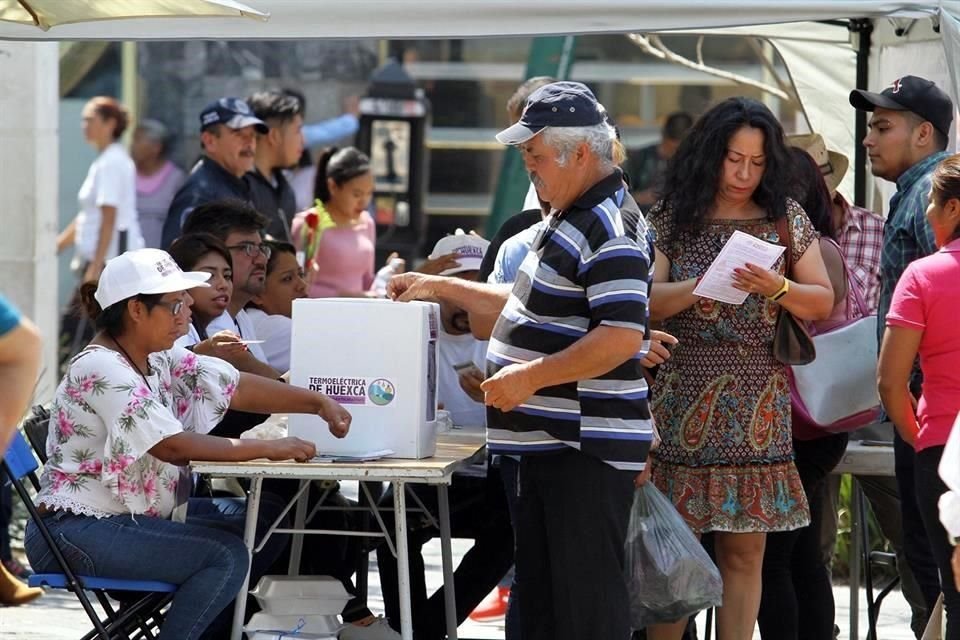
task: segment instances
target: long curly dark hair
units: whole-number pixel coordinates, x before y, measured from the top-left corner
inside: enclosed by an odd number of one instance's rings
[[[735,97],[724,100],[702,115],[694,124],[682,142],[668,167],[661,193],[662,213],[670,218],[674,233],[699,231],[713,211],[730,139],[744,126],[761,130],[764,135],[765,170],[759,184],[752,197],[753,201],[767,212],[768,218],[775,220],[786,216],[790,163],[782,126],[766,106],[755,100],[743,97]]]

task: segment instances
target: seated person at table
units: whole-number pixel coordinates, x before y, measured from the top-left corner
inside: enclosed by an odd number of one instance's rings
[[[271,247],[265,243],[262,235],[268,220],[247,203],[237,200],[221,200],[199,206],[190,213],[183,226],[183,234],[208,233],[222,241],[230,253],[233,275],[233,292],[225,312],[208,324],[207,331],[211,334],[224,330],[234,332],[246,341],[251,354],[264,365],[261,375],[275,379],[282,373],[270,367],[252,323],[244,309],[254,296],[261,294],[265,286],[266,264],[271,254]]]
[[[174,241],[169,250],[170,255],[182,270],[210,273],[210,277],[205,286],[192,289],[188,292],[194,302],[190,305],[191,319],[187,334],[179,338],[175,344],[203,355],[213,356],[225,360],[241,371],[262,375],[272,372],[253,356],[235,332],[223,330],[209,336],[206,329],[213,320],[220,317],[227,309],[233,293],[232,259],[224,244],[212,234],[194,233],[183,236]]]
[[[464,556],[454,573],[457,623],[461,623],[506,574],[513,562],[513,536],[506,500],[498,468],[477,465],[456,475],[449,494],[452,533],[454,537],[474,539],[474,544]],[[479,371],[460,375],[453,365],[474,361],[482,364],[485,359],[485,343],[472,338],[467,312],[449,303],[441,303],[441,329],[438,340],[438,399],[451,411],[454,424],[466,426],[485,426],[485,412],[479,387],[483,376]],[[417,640],[440,640],[447,636],[443,586],[428,598],[425,580],[422,546],[440,532],[427,522],[414,518],[408,536],[411,582],[412,623]],[[457,254],[457,265],[438,275],[475,280],[485,251],[490,242],[476,236],[459,234],[440,239],[431,255]],[[393,628],[400,629],[397,562],[386,545],[380,545],[377,554],[386,614]],[[436,488],[411,484],[412,489],[433,514],[437,513]],[[382,507],[393,506],[393,495],[390,491],[381,502]]]
[[[108,262],[97,284],[90,283],[82,288],[83,302],[98,331],[90,345],[72,359],[55,395],[46,448],[49,459],[43,472],[37,503],[52,534],[79,574],[123,579],[163,581],[179,585],[160,630],[160,640],[191,640],[221,631],[231,618],[228,608],[248,571],[249,555],[242,539],[245,508],[235,500],[189,499],[186,523],[170,520],[174,508],[190,490],[185,466],[190,460],[243,461],[259,458],[306,461],[317,453],[313,444],[296,438],[269,440],[233,440],[207,435],[229,405],[252,411],[312,413],[322,417],[336,436],[343,437],[349,429],[351,414],[325,395],[238,371],[225,361],[194,354],[173,344],[190,322],[190,290],[209,278],[207,273],[183,273],[167,253],[152,248],[124,253]],[[60,572],[37,527],[29,523],[24,543],[31,565],[39,572]],[[254,556],[251,575],[257,579],[287,544],[280,536]]]
[[[233,296],[233,259],[226,247],[218,238],[208,233],[189,233],[173,241],[169,253],[183,270],[210,273],[209,287],[200,287],[190,290],[192,319],[187,334],[179,338],[175,344],[200,354],[216,357],[226,361],[241,371],[273,379],[277,378],[277,372],[264,361],[258,359],[235,331],[227,329],[214,330],[210,328],[212,322],[229,315],[228,308]],[[211,434],[226,437],[238,437],[245,431],[265,421],[268,415],[229,409]],[[198,485],[197,490],[205,490],[207,485]]]
[[[264,341],[262,347],[270,366],[279,371],[284,372],[289,371],[292,327],[292,306],[293,300],[306,297],[307,286],[302,269],[298,263],[293,245],[285,242],[267,241],[273,252],[267,262],[265,288],[261,294],[254,296],[245,311],[253,324],[256,335]]]

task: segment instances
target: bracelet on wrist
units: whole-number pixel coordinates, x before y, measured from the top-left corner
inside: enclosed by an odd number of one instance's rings
[[[766,297],[770,300],[774,301],[778,301],[784,297],[788,292],[790,287],[790,283],[789,278],[783,277],[783,281],[781,285],[777,291]]]

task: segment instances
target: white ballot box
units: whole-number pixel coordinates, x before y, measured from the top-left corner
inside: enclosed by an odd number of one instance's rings
[[[334,298],[328,299],[301,299],[293,301],[291,365],[291,384],[320,391],[342,404],[353,416],[349,434],[341,440],[330,434],[326,423],[317,416],[290,414],[288,434],[315,442],[319,454],[362,455],[386,449],[394,451],[391,457],[420,459],[433,456],[436,448],[437,374],[436,342],[438,333],[439,307],[435,303],[419,302],[402,303],[385,300]]]

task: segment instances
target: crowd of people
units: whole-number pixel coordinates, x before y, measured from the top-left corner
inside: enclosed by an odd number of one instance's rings
[[[325,148],[314,165],[305,166],[305,103],[295,90],[216,99],[198,114],[203,156],[187,175],[169,161],[170,138],[162,122],[138,122],[129,155],[119,141],[130,123],[122,104],[96,97],[83,110],[84,135],[98,154],[79,193],[80,213],[58,239],[58,251],[74,246],[77,287],[73,302],[85,315],[64,314],[64,375],[54,397],[39,504],[46,525],[82,574],[177,583],[161,638],[219,638],[229,628],[230,605],[248,569],[252,580],[286,565],[287,536],[277,535],[250,562],[242,538],[244,499],[204,495],[186,469],[188,460],[312,459],[317,447],[301,439],[245,440],[238,436],[274,412],[319,414],[336,437],[349,437],[350,413],[327,396],[283,383],[290,364],[293,300],[309,297],[382,297],[439,302],[438,397],[457,425],[486,427],[490,459],[459,474],[450,492],[452,532],[475,541],[454,573],[454,583],[428,595],[421,548],[439,532],[418,518],[409,532],[413,626],[418,640],[445,638],[444,588],[456,588],[458,623],[488,607],[505,608],[507,639],[695,638],[689,619],[632,630],[623,550],[635,488],[652,482],[713,555],[724,585],[716,622],[720,640],[774,639],[832,640],[835,626],[830,564],[836,532],[836,487],[831,477],[854,433],[804,430],[793,422],[790,364],[776,347],[785,316],[820,336],[844,325],[861,306],[878,316],[878,387],[895,452],[896,479],[860,478],[884,532],[893,544],[918,639],[942,593],[949,640],[960,640],[956,535],[937,503],[950,487],[938,474],[960,407],[960,341],[950,327],[960,266],[960,158],[946,152],[954,111],[950,98],[929,80],[906,75],[881,92],[851,91],[850,108],[871,112],[866,146],[872,173],[897,185],[886,218],[850,203],[837,190],[850,163],[815,133],[789,136],[770,109],[752,98],[727,98],[696,118],[679,111],[666,119],[661,143],[631,155],[610,116],[586,85],[537,77],[521,85],[507,107],[514,124],[497,135],[499,143],[518,147],[532,184],[525,204],[489,241],[469,232],[446,236],[413,271],[388,258],[389,282],[377,282],[375,225],[369,209],[375,187],[369,158],[355,147]],[[375,617],[350,581],[363,547],[319,542],[303,554],[306,571],[335,575],[356,598],[343,610],[345,640],[392,640],[399,637],[396,561],[385,547],[377,550],[387,616]],[[35,371],[36,330],[0,304],[0,383],[15,394],[0,407],[1,426],[17,423]],[[734,269],[729,285],[745,297],[739,305],[704,296],[700,282],[731,237],[745,235],[785,248],[769,269],[747,262]],[[24,548],[34,570],[56,572],[56,562],[34,523],[28,523]],[[292,488],[268,483],[258,521],[264,528],[277,518]],[[0,603],[17,604],[41,595],[19,583],[6,566],[0,568]],[[308,168],[313,190],[305,199],[298,190]],[[174,507],[186,504],[186,521],[170,520]]]

